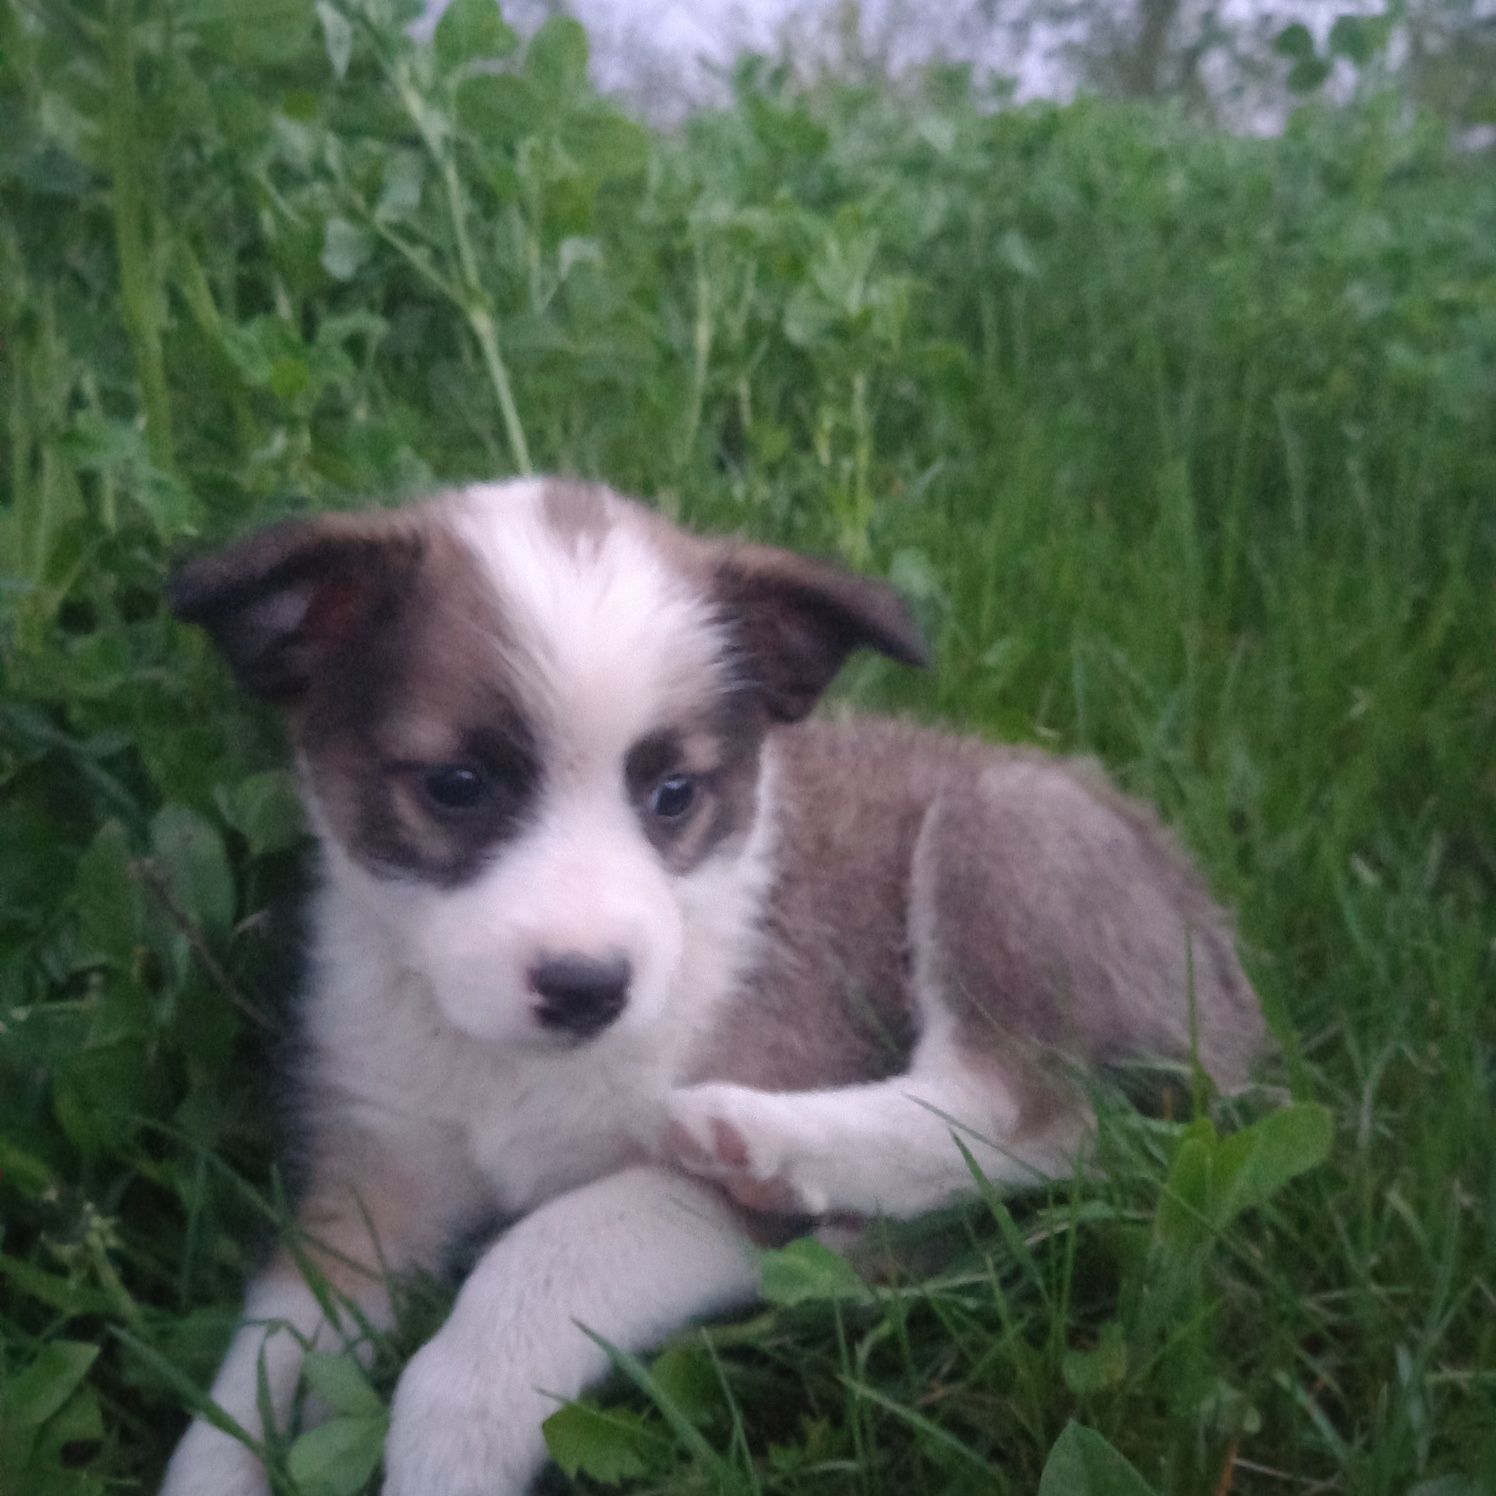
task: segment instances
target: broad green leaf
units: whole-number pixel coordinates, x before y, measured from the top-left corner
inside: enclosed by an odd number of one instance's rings
[[[650,1380],[661,1396],[695,1425],[706,1424],[723,1410],[723,1389],[713,1358],[703,1344],[671,1346],[656,1357],[649,1369]]]
[[[1315,53],[1313,37],[1307,26],[1300,22],[1295,22],[1285,27],[1274,38],[1273,47],[1278,54],[1296,60],[1313,57]]]
[[[1222,1139],[1217,1148],[1213,1216],[1220,1227],[1242,1211],[1262,1205],[1294,1177],[1320,1165],[1328,1158],[1333,1140],[1334,1121],[1327,1107],[1306,1103],[1289,1106],[1268,1115],[1239,1132]]]
[[[151,523],[160,538],[168,542],[197,534],[202,509],[195,494],[169,474],[148,468],[129,489],[133,502]]]
[[[303,1361],[303,1376],[310,1390],[336,1413],[356,1417],[380,1417],[384,1411],[382,1402],[360,1367],[350,1354],[311,1352]]]
[[[59,1411],[45,1423],[35,1444],[33,1459],[34,1465],[42,1469],[77,1465],[78,1450],[74,1449],[64,1456],[66,1447],[95,1443],[104,1437],[104,1421],[97,1393],[90,1385],[84,1384],[76,1389]],[[81,1496],[89,1487],[70,1482],[64,1489],[66,1496]],[[104,1486],[93,1487],[102,1495]]]
[[[407,218],[419,209],[426,170],[426,158],[418,152],[410,150],[398,150],[391,153],[385,168],[383,187],[375,212],[376,219],[382,222]]]
[[[543,101],[535,85],[526,77],[508,74],[479,74],[463,80],[457,89],[456,104],[458,118],[464,128],[489,145],[509,143],[533,133],[543,112]]]
[[[575,19],[558,15],[549,18],[532,39],[526,57],[526,73],[531,80],[554,99],[564,98],[577,92],[585,84],[588,56],[588,44],[585,30]]]
[[[220,787],[214,798],[226,821],[246,839],[251,855],[259,856],[293,847],[303,834],[304,822],[293,776],[286,770],[271,769],[250,775],[231,788]]]
[[[242,66],[268,65],[291,60],[313,39],[314,15],[312,0],[261,0],[249,5],[240,0],[177,0],[174,12],[176,22],[191,29],[202,44],[226,60]]]
[[[188,807],[169,803],[152,819],[151,838],[154,852],[177,908],[211,936],[222,937],[231,929],[236,908],[233,878],[221,835],[209,822]]]
[[[316,13],[323,30],[324,44],[335,78],[341,79],[345,77],[350,63],[353,45],[353,31],[352,24],[345,15],[327,0],[317,0]]]
[[[787,339],[797,347],[812,348],[821,342],[836,319],[836,310],[816,288],[803,284],[795,288],[786,301],[783,313],[784,332]]]
[[[895,552],[888,565],[888,580],[911,605],[921,623],[929,629],[948,602],[945,584],[939,570],[925,550],[906,545]]]
[[[557,253],[557,266],[560,277],[565,280],[576,266],[584,264],[600,265],[604,263],[604,254],[597,240],[586,237],[572,236],[562,240]]]
[[[5,1280],[8,1292],[29,1297],[74,1317],[81,1313],[106,1315],[118,1305],[105,1291],[76,1283],[70,1277],[44,1271],[33,1264],[0,1252],[0,1278]]]
[[[1072,1421],[1068,1424],[1051,1450],[1040,1479],[1038,1496],[1154,1496],[1153,1490],[1137,1471],[1101,1434]]]
[[[650,134],[643,126],[621,115],[600,111],[580,115],[569,120],[564,128],[563,141],[568,152],[586,172],[601,180],[638,174],[644,170],[648,162],[651,142]]]
[[[34,1198],[54,1183],[53,1172],[43,1160],[0,1133],[0,1175],[10,1187]],[[0,1264],[9,1267],[16,1259],[7,1259],[0,1255]]]
[[[219,345],[226,359],[248,386],[263,386],[269,383],[274,361],[261,318],[244,324],[224,326],[219,335]]]
[[[335,216],[327,221],[320,264],[334,280],[346,281],[352,279],[369,259],[373,249],[373,242],[369,234],[346,219]]]
[[[1329,33],[1328,48],[1331,54],[1343,57],[1358,67],[1365,65],[1374,55],[1378,42],[1379,18],[1342,13],[1334,22]]]
[[[352,1496],[362,1488],[381,1458],[387,1421],[382,1413],[378,1416],[366,1415],[337,1417],[298,1436],[290,1448],[288,1463],[290,1474],[300,1488],[301,1496]]]
[[[53,1341],[44,1346],[34,1361],[5,1388],[0,1400],[0,1412],[5,1422],[32,1428],[39,1427],[59,1411],[90,1370],[99,1353],[99,1347],[72,1341]]]
[[[294,357],[280,357],[272,363],[267,384],[277,398],[286,403],[292,403],[311,386],[312,380],[311,370],[305,360]]]
[[[434,47],[438,62],[445,71],[452,71],[470,62],[509,56],[518,46],[518,37],[503,19],[497,0],[451,0],[438,22],[434,37]]]
[[[1330,74],[1333,65],[1326,59],[1315,55],[1311,55],[1298,60],[1290,70],[1287,81],[1290,90],[1296,93],[1309,93],[1319,87]]]
[[[785,1307],[805,1302],[868,1299],[868,1289],[849,1261],[813,1237],[803,1237],[789,1243],[785,1248],[764,1252],[761,1261],[763,1294],[770,1303]]]
[[[1197,1407],[1201,1428],[1210,1429],[1227,1438],[1234,1438],[1244,1434],[1253,1435],[1260,1431],[1262,1424],[1261,1414],[1246,1395],[1223,1378],[1212,1379]]]
[[[1157,1208],[1156,1231],[1160,1242],[1174,1251],[1188,1251],[1209,1238],[1212,1220],[1211,1186],[1216,1138],[1208,1121],[1193,1125],[1175,1155]]]
[[[544,1421],[542,1429],[550,1455],[568,1478],[583,1474],[597,1481],[612,1483],[645,1473],[660,1439],[636,1413],[617,1409],[601,1409],[587,1402],[574,1402],[563,1407]]]
[[[1015,228],[1003,232],[998,244],[999,257],[1006,266],[1022,277],[1029,279],[1037,277],[1040,272],[1040,265],[1027,238]]]
[[[131,871],[131,856],[127,835],[119,822],[110,820],[102,826],[79,861],[73,889],[78,911],[80,937],[87,952],[123,965],[130,963],[140,932],[143,906],[140,886]]]
[[[1120,1385],[1125,1378],[1128,1365],[1128,1352],[1122,1325],[1117,1321],[1110,1321],[1103,1327],[1096,1348],[1087,1351],[1069,1350],[1062,1360],[1062,1373],[1068,1388],[1078,1395],[1089,1393]]]

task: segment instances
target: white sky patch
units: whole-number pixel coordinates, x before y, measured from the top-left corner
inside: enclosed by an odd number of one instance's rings
[[[1069,99],[1079,87],[1073,52],[1099,18],[1113,14],[1120,0],[1098,0],[1095,9],[1059,21],[1024,18],[1028,6],[991,5],[991,0],[864,0],[850,6],[843,0],[565,0],[506,0],[503,13],[521,32],[530,33],[559,8],[575,16],[587,28],[592,46],[592,74],[598,86],[649,117],[666,124],[698,105],[724,101],[733,64],[752,53],[787,56],[807,72],[835,69],[853,55],[875,63],[894,76],[930,62],[971,63],[979,76],[1010,80],[1015,100]],[[1269,40],[1290,23],[1303,23],[1322,49],[1336,20],[1342,15],[1377,16],[1384,10],[1383,0],[1218,0],[1217,23],[1225,31],[1249,38],[1257,55],[1269,50],[1269,65],[1286,77],[1288,61],[1271,58]],[[1280,86],[1263,97],[1248,97],[1230,116],[1238,126],[1254,130],[1279,129],[1292,103]],[[1206,58],[1200,74],[1209,88],[1223,91],[1233,67],[1222,53]],[[1345,96],[1354,72],[1341,62],[1326,87],[1331,98]],[[1496,17],[1496,0],[1474,0],[1474,15]],[[1186,27],[1195,25],[1197,6],[1186,3],[1181,14]],[[430,0],[426,28],[446,1]],[[1400,50],[1395,36],[1389,60],[1396,65]]]

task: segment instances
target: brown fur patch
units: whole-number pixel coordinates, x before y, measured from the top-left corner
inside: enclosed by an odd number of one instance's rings
[[[925,665],[927,649],[902,599],[886,584],[848,572],[837,566],[769,547],[737,542],[718,548],[712,587],[732,631],[747,674],[759,691],[769,716],[788,723],[805,717],[854,650],[869,647],[905,664]]]
[[[1236,960],[1227,921],[1199,878],[1150,819],[1109,787],[1103,795],[1062,762],[1010,756],[993,760],[975,783],[948,790],[935,805],[922,840],[922,897],[928,901],[931,942],[941,997],[957,1015],[964,1045],[1000,1057],[1011,1049],[1020,1059],[1059,1054],[1098,1068],[1148,1058],[1182,1058],[1188,1051],[1193,1001],[1201,1061],[1221,1082],[1236,1085],[1261,1037],[1261,1025],[1248,983]]]
[[[336,656],[294,720],[297,736],[308,762],[312,783],[339,837],[354,854],[375,870],[413,875],[449,887],[478,873],[502,841],[516,832],[537,794],[542,770],[531,729],[510,690],[504,647],[506,628],[499,601],[467,546],[448,530],[435,509],[420,560],[373,626]],[[482,802],[454,814],[429,801],[422,786],[429,768],[449,764],[473,766],[488,785]]]
[[[1224,1086],[1239,1084],[1265,1037],[1257,1003],[1232,947],[1229,923],[1200,880],[1146,811],[1081,770],[1036,751],[1001,748],[886,721],[794,725],[770,734],[779,759],[779,867],[766,916],[765,956],[747,992],[725,1013],[693,1076],[781,1091],[854,1084],[905,1070],[920,1021],[910,983],[913,966],[931,979],[921,998],[949,1008],[969,1064],[993,1067],[1022,1105],[1025,1128],[1038,1127],[1073,1100],[1060,1060],[1100,1069],[1138,1055],[1179,1059],[1189,1053],[1192,1000],[1201,1063]]]
[[[625,763],[625,780],[646,834],[669,868],[678,874],[689,872],[712,854],[742,840],[751,827],[758,809],[758,783],[763,721],[753,702],[745,693],[725,688],[695,722],[653,734],[634,746]],[[660,779],[672,774],[688,774],[697,785],[697,801],[679,823],[663,820],[650,812],[646,798]]]
[[[906,734],[888,724],[811,723],[774,730],[769,737],[776,760],[776,874],[764,920],[764,956],[749,988],[726,1013],[693,1079],[722,1079],[778,1092],[844,1085],[900,1073],[907,1067],[916,1027],[907,981],[906,947],[909,862],[926,806],[937,787],[927,763],[911,762],[904,749]]]
[[[335,1292],[353,1298],[367,1295],[372,1282],[416,1266],[435,1268],[452,1232],[482,1212],[482,1186],[469,1177],[460,1202],[449,1195],[455,1175],[462,1178],[448,1139],[430,1138],[399,1153],[387,1143],[322,1111],[325,1127],[317,1135],[317,1151],[297,1203],[295,1252],[312,1264]],[[292,1251],[284,1247],[277,1253],[271,1270],[297,1276],[300,1271]],[[440,1153],[440,1166],[418,1167],[422,1148]]]
[[[176,572],[168,585],[168,600],[175,615],[210,631],[247,690],[282,703],[295,702],[327,667],[329,655],[357,635],[419,559],[426,542],[426,528],[417,511],[410,514],[333,514],[306,521],[281,523],[227,548],[193,558]]]
[[[577,480],[552,478],[545,481],[541,501],[544,517],[567,549],[575,553],[587,545],[599,543],[614,523],[613,509],[617,502],[610,490],[598,484]]]
[[[370,869],[452,885],[472,876],[520,822],[537,788],[540,768],[531,731],[507,686],[502,609],[476,558],[449,526],[443,504],[436,502],[391,514],[337,515],[274,529],[217,555],[199,558],[180,574],[172,601],[181,615],[211,628],[246,684],[284,703],[313,788],[340,842]],[[450,764],[472,765],[488,785],[481,804],[460,813],[446,813],[423,792],[426,770]]]
[[[836,563],[744,540],[694,537],[634,500],[618,500],[621,515],[639,528],[667,566],[714,601],[731,642],[732,664],[742,682],[753,689],[767,718],[781,722],[797,721],[809,713],[851,653],[861,648],[874,649],[902,663],[919,666],[928,663],[928,649],[904,601],[889,584],[851,572]]]

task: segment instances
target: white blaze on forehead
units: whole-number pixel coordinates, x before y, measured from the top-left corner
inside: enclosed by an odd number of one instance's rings
[[[523,704],[545,741],[542,752],[586,763],[623,754],[639,738],[700,707],[716,681],[723,644],[708,600],[666,561],[622,501],[605,499],[604,523],[562,532],[546,512],[544,482],[523,481],[469,489],[456,509],[455,523],[491,576],[507,624],[504,646]]]

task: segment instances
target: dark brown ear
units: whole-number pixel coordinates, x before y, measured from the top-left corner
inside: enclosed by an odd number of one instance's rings
[[[770,547],[740,543],[723,552],[714,575],[717,594],[738,635],[739,647],[771,717],[788,723],[806,716],[854,649],[872,648],[902,663],[921,667],[929,663],[928,649],[905,603],[891,587],[827,563]]]
[[[402,581],[419,559],[424,544],[418,528],[395,519],[330,514],[313,520],[277,525],[221,551],[198,556],[182,566],[168,582],[167,600],[175,616],[205,628],[220,646],[243,686],[257,695],[286,705],[301,696],[329,654],[352,642],[397,603]]]

